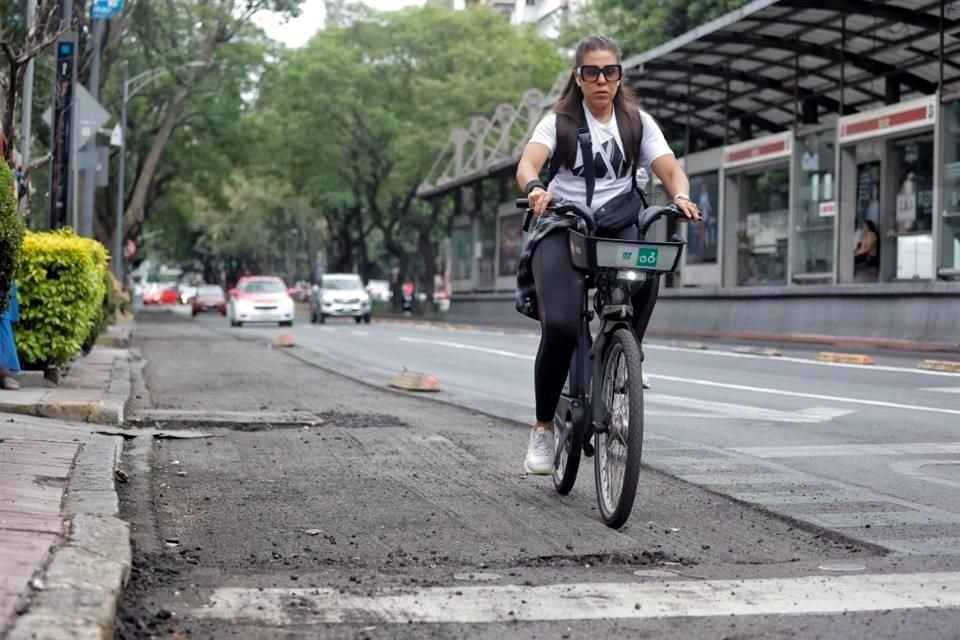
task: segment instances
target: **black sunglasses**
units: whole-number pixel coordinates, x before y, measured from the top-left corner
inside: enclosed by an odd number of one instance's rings
[[[582,80],[588,82],[596,82],[599,78],[601,72],[607,81],[614,82],[620,80],[622,75],[622,65],[616,64],[602,67],[595,65],[585,65],[578,67],[578,72]]]

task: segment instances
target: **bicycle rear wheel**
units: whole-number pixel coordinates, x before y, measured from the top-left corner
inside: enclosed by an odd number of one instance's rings
[[[581,459],[582,446],[578,440],[572,414],[568,410],[562,415],[559,409],[554,421],[555,451],[555,464],[552,476],[556,490],[563,495],[569,494],[575,484]]]
[[[597,400],[603,402],[608,425],[605,430],[595,435],[595,474],[599,508],[604,522],[610,527],[619,528],[628,520],[635,498],[640,468],[643,434],[643,404],[641,376],[642,365],[639,346],[633,332],[622,327],[614,332],[604,360],[602,394]]]

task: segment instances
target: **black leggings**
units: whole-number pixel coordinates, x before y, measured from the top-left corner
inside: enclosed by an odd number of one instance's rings
[[[535,282],[542,333],[535,364],[536,420],[542,422],[552,422],[574,352],[577,346],[585,283],[584,273],[575,269],[571,263],[567,230],[550,233],[539,241],[532,255],[532,266]],[[631,299],[635,312],[633,323],[637,335],[642,339],[652,314],[653,304],[659,288],[659,278],[653,278],[645,283]],[[636,239],[637,230],[633,225],[616,237],[623,239]]]

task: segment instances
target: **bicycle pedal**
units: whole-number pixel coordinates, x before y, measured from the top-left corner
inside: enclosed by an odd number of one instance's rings
[[[591,457],[595,454],[595,449],[591,442],[585,442],[583,445],[583,452],[586,457]]]

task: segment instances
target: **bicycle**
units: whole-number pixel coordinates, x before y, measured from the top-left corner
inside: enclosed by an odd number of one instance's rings
[[[631,297],[645,281],[676,270],[686,241],[676,233],[668,242],[645,241],[650,226],[661,217],[678,218],[683,215],[675,206],[649,207],[638,216],[638,241],[596,237],[596,224],[591,214],[572,201],[556,200],[546,209],[556,215],[575,215],[586,228],[586,235],[575,229],[568,230],[573,267],[587,273],[587,285],[584,289],[579,339],[554,419],[556,453],[552,475],[556,491],[565,496],[574,487],[582,455],[594,458],[598,502],[603,522],[613,528],[619,528],[628,520],[635,498],[639,475],[643,436],[642,354],[640,344],[630,321],[633,315]],[[527,210],[523,228],[528,232],[533,216],[526,199],[517,199],[517,207]],[[591,333],[590,324],[596,314],[601,320],[596,336]],[[590,309],[589,291],[595,288],[594,309]],[[614,466],[623,467],[618,474]]]

